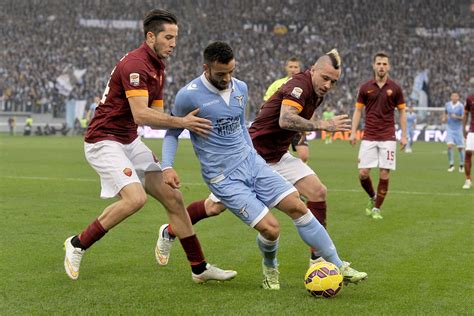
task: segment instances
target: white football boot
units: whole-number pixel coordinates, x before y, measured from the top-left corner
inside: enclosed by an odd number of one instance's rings
[[[76,248],[72,245],[71,241],[74,236],[71,236],[65,240],[64,244],[65,254],[64,264],[65,270],[68,276],[73,280],[77,280],[79,276],[79,270],[82,257],[85,251],[80,248]]]

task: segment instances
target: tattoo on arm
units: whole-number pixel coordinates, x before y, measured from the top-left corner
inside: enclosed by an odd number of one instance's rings
[[[337,130],[336,125],[333,119],[331,119],[327,121],[328,124],[326,128],[324,129],[327,131],[331,132],[335,132]]]
[[[313,121],[305,119],[298,115],[298,109],[294,107],[282,105],[281,109],[279,122],[281,127],[285,129],[302,132],[307,131],[313,131],[321,128],[321,121]]]

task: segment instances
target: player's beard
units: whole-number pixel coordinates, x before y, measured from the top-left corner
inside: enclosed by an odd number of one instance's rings
[[[208,79],[211,84],[216,88],[219,90],[225,90],[228,88],[229,84],[229,82],[222,81],[219,81],[213,78],[212,73],[213,72],[209,72],[209,77]]]
[[[377,79],[381,80],[385,79],[388,73],[385,71],[381,72],[383,71],[377,71],[376,74]]]

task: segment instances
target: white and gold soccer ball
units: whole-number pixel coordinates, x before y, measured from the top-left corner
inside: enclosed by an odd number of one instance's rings
[[[310,267],[307,272],[304,279],[305,286],[308,292],[315,297],[319,297],[330,298],[335,296],[341,290],[343,283],[343,277],[338,268],[333,264],[329,262],[319,262]]]

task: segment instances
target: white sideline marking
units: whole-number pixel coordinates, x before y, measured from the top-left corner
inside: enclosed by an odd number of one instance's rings
[[[88,182],[99,182],[99,178],[62,178],[46,177],[24,176],[6,176],[0,175],[0,178],[20,180],[30,180],[53,181],[65,181]],[[388,191],[390,194],[413,195],[426,195],[431,196],[435,195],[440,196],[471,196],[464,193],[454,193],[432,192],[403,191],[393,190]],[[328,192],[338,192],[359,193],[364,191],[361,189],[330,189],[329,187]],[[188,186],[207,186],[204,182],[195,183],[193,182],[189,183],[185,182],[181,185]]]

